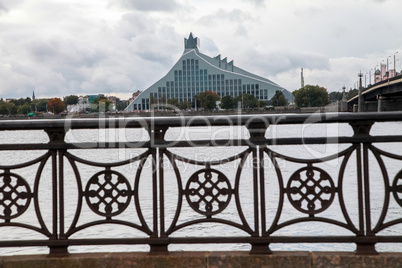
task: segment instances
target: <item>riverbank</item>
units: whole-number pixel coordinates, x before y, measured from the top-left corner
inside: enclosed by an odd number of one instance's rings
[[[22,115],[4,116],[0,115],[0,120],[14,120],[37,119],[52,119],[75,118],[93,118],[106,117],[104,118],[113,117],[162,117],[185,116],[216,116],[220,115],[259,114],[269,114],[310,113],[314,113],[318,112],[322,113],[327,112],[334,112],[338,110],[330,109],[327,107],[318,107],[300,108],[288,109],[284,107],[273,109],[258,109],[250,110],[246,109],[242,110],[201,111],[172,111],[174,110],[166,111],[142,112],[119,112],[115,113],[109,112],[105,113],[73,114],[55,114],[57,115],[42,113],[32,117],[26,115]]]

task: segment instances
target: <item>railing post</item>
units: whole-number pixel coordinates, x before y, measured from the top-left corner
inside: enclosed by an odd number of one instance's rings
[[[62,176],[63,169],[62,162],[59,158],[59,173],[58,170],[57,156],[58,150],[56,146],[58,144],[64,143],[65,133],[65,128],[48,128],[44,131],[48,134],[49,140],[49,146],[51,155],[52,167],[52,235],[48,244],[49,250],[49,256],[52,257],[66,256],[69,255],[68,250],[68,241],[64,240],[60,240],[59,233],[59,223],[59,215],[60,217],[60,226],[65,226],[61,223],[64,223],[64,216],[63,209],[61,206],[65,203],[61,199],[65,197],[62,195],[63,187],[63,174]],[[58,190],[60,193],[60,201],[59,199]],[[60,215],[58,214],[58,210],[60,210]],[[61,179],[60,183],[57,179]]]
[[[269,243],[264,240],[257,238],[261,238],[261,234],[266,235],[265,196],[265,185],[263,161],[263,146],[257,144],[265,141],[265,134],[267,129],[269,125],[268,122],[262,122],[254,123],[252,122],[246,126],[250,134],[250,146],[252,147],[253,167],[253,180],[254,188],[253,186],[254,198],[254,209],[255,219],[254,217],[255,224],[253,237],[258,239],[252,239],[251,246],[250,254],[271,254],[272,252],[269,247]],[[261,222],[261,228],[260,225],[260,220]]]
[[[164,137],[168,127],[162,126],[164,127],[155,126],[153,121],[151,121],[151,125],[147,128],[151,141],[152,170],[153,199],[153,231],[151,235],[150,250],[149,254],[167,254],[169,241],[166,237],[160,237],[164,232],[164,204],[163,181],[163,154],[164,150],[159,149],[159,144],[165,142]],[[158,199],[159,201],[159,211],[158,208]],[[157,179],[159,174],[159,180]]]
[[[375,245],[377,241],[375,234],[372,232],[371,221],[370,190],[368,148],[369,143],[363,141],[362,146],[357,146],[357,160],[358,176],[359,220],[359,233],[356,239],[356,249],[355,253],[360,255],[373,254],[379,254],[375,249]],[[374,122],[362,122],[358,121],[349,123],[352,127],[354,131],[354,137],[364,138],[370,136],[369,132]],[[361,156],[363,151],[363,157]]]

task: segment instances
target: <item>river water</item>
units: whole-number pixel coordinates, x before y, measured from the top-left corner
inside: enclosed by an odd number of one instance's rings
[[[324,137],[350,136],[354,133],[348,124],[304,124],[302,125],[271,125],[266,133],[266,137],[274,138],[281,137]],[[108,130],[75,130],[67,132],[66,141],[70,142],[145,141],[149,139],[148,134],[140,129],[110,129]],[[202,139],[249,138],[248,131],[243,127],[198,127],[196,128],[172,128],[167,131],[165,138],[172,141],[183,139],[198,140]],[[324,145],[271,146],[270,149],[287,156],[305,159],[315,159],[335,154],[349,147],[351,144],[328,144]],[[307,222],[278,230],[272,235],[285,236],[309,236],[352,235],[352,233],[342,228],[327,224]],[[247,147],[227,147],[174,148],[169,151],[180,156],[201,161],[220,160],[243,152]],[[139,155],[146,150],[138,148],[122,149],[101,150],[90,149],[69,151],[74,155],[92,161],[106,163],[122,161]],[[345,171],[343,191],[347,209],[353,223],[357,225],[357,190],[355,161],[357,156],[353,152]],[[241,236],[246,234],[238,229],[219,224],[200,224],[184,228],[176,232],[171,236]],[[379,167],[372,155],[370,155],[371,198],[373,215],[372,222],[376,223],[380,215],[384,198],[384,184]],[[253,227],[252,177],[252,163],[249,155],[244,166],[239,194],[243,211],[250,226]],[[278,183],[274,168],[267,157],[265,166],[267,215],[267,226],[271,225],[279,202]],[[72,238],[116,237],[145,237],[140,232],[117,225],[106,225],[86,229],[73,235]],[[270,244],[272,250],[337,251],[355,251],[355,245],[346,243],[338,244],[306,243],[296,244]],[[68,162],[65,166],[66,180],[65,194],[66,226],[71,225],[77,206],[77,187],[72,171]],[[177,202],[177,184],[171,165],[166,164],[165,173],[166,207],[166,227],[172,221]],[[48,136],[42,131],[2,131],[0,135],[1,143],[48,143]],[[49,162],[44,169],[39,187],[39,201],[44,220],[50,229],[51,217],[50,198],[51,186],[50,181],[51,171]],[[149,245],[114,245],[112,246],[73,246],[68,249],[72,252],[149,251]],[[0,151],[0,165],[9,165],[26,162],[44,154],[43,151],[22,151]],[[169,250],[177,251],[186,250],[250,250],[250,244],[202,244],[200,245],[170,245]],[[21,228],[11,227],[0,227],[0,240],[31,239],[45,239],[42,235]],[[140,190],[139,194],[146,222],[152,222],[152,205],[150,181],[145,179],[140,182]],[[377,123],[372,127],[371,135],[396,135],[402,132],[402,122]],[[21,248],[0,248],[0,255],[31,254],[48,254],[47,247],[25,247]],[[324,170],[333,178],[336,185],[342,157],[314,165]],[[283,176],[285,185],[292,174],[305,165],[282,160],[278,162]],[[224,173],[233,186],[239,160],[212,167]],[[280,220],[282,222],[306,215],[294,209],[285,196],[283,210]],[[332,205],[318,216],[344,221],[336,196]],[[187,179],[201,167],[177,161],[184,188]],[[386,158],[386,165],[390,183],[402,167],[402,162]],[[94,174],[104,169],[83,164],[77,164],[82,178],[87,181]],[[84,203],[78,225],[101,219],[87,207]],[[38,226],[31,202],[27,211],[15,221]],[[188,207],[184,198],[181,216],[178,223],[182,223],[201,216]],[[32,189],[35,175],[32,167],[13,170],[27,181]],[[227,208],[218,216],[239,222],[233,198]],[[386,221],[396,219],[401,215],[402,209],[391,196],[390,209]],[[402,150],[402,144],[397,143],[375,144],[378,148],[400,155]],[[138,169],[138,162],[114,168],[128,177]],[[375,246],[378,251],[402,251],[402,244],[386,243]],[[402,235],[402,224],[383,230],[379,235]],[[119,215],[120,219],[132,219],[139,222],[134,210],[128,209]],[[147,159],[141,177],[151,178],[151,161]]]

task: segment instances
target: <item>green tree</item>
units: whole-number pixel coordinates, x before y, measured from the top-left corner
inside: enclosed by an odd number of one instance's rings
[[[39,99],[39,101],[36,107],[36,111],[39,112],[47,112],[48,110],[47,111],[49,99],[45,99],[45,98],[43,99]],[[35,101],[37,100],[36,98]]]
[[[219,94],[218,96],[217,93],[210,91],[204,91],[199,94],[199,97],[198,97],[201,103],[201,106],[205,109],[209,110],[217,108],[216,107],[216,102],[220,100]]]
[[[150,103],[149,102],[150,106],[150,109],[155,109],[156,107],[157,101],[154,96],[152,92],[150,95],[149,101]]]
[[[53,114],[58,114],[63,111],[64,111],[65,107],[65,105],[63,101],[59,98],[53,98],[49,100],[48,105],[48,109],[49,111],[55,113]]]
[[[274,93],[276,94],[271,98],[271,105],[274,106],[286,106],[288,105],[288,101],[284,95],[280,90],[278,90]]]
[[[13,103],[18,107],[19,106],[25,105],[23,104],[27,103],[29,104],[31,103],[31,99],[28,97],[24,99],[22,98],[9,101]]]
[[[241,102],[240,103],[242,108],[246,109],[250,109],[258,107],[258,100],[254,95],[248,94],[242,94],[235,98],[236,106],[237,108],[237,103]]]
[[[64,97],[63,100],[66,105],[66,106],[71,105],[77,104],[79,99],[79,97],[75,95],[71,95]]]
[[[183,110],[187,110],[187,109],[191,108],[191,103],[186,100],[182,101],[179,105],[179,108]]]
[[[329,98],[330,102],[336,102],[342,100],[343,94],[342,92],[337,92],[333,91],[335,92],[330,92],[329,94]]]
[[[160,99],[160,104],[163,105],[167,103],[167,99],[165,94],[163,94]]]
[[[2,99],[1,98],[0,105],[0,114],[3,115],[7,115],[5,114],[9,115],[10,114],[9,111],[9,106],[12,105],[16,106],[12,103],[8,103],[6,102]]]
[[[358,95],[358,89],[351,89],[347,94],[347,96],[346,96],[348,100],[357,95]]]
[[[259,108],[263,108],[267,106],[267,102],[262,100],[258,100],[258,106]]]
[[[18,114],[27,114],[33,111],[32,110],[30,103],[27,102],[22,105],[18,107]]]
[[[179,106],[179,102],[178,99],[174,98],[169,99],[167,100],[167,104],[171,105],[172,106],[177,107]]]
[[[222,97],[220,106],[221,106],[222,109],[233,109],[235,106],[234,99],[229,95],[225,95],[227,96]]]
[[[326,105],[328,102],[328,93],[326,89],[317,85],[315,86],[309,85],[304,86],[304,87],[294,91],[291,93],[294,95],[295,99],[294,98],[295,104],[299,107],[320,107]]]

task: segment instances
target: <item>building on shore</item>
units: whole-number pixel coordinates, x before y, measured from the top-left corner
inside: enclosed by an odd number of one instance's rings
[[[216,93],[221,97],[228,95],[235,97],[245,94],[253,95],[260,100],[267,101],[271,99],[277,90],[282,91],[287,96],[289,96],[288,91],[282,87],[268,79],[256,75],[246,71],[234,65],[233,60],[228,62],[227,58],[221,58],[221,54],[213,58],[199,52],[200,42],[199,38],[195,37],[190,33],[189,38],[184,38],[184,52],[177,62],[165,76],[135,97],[125,109],[125,111],[142,111],[150,109],[150,99],[161,105],[167,104],[168,100],[174,98],[180,102],[184,101],[193,102],[198,94],[205,91],[211,91]],[[293,101],[289,98],[289,102]]]

